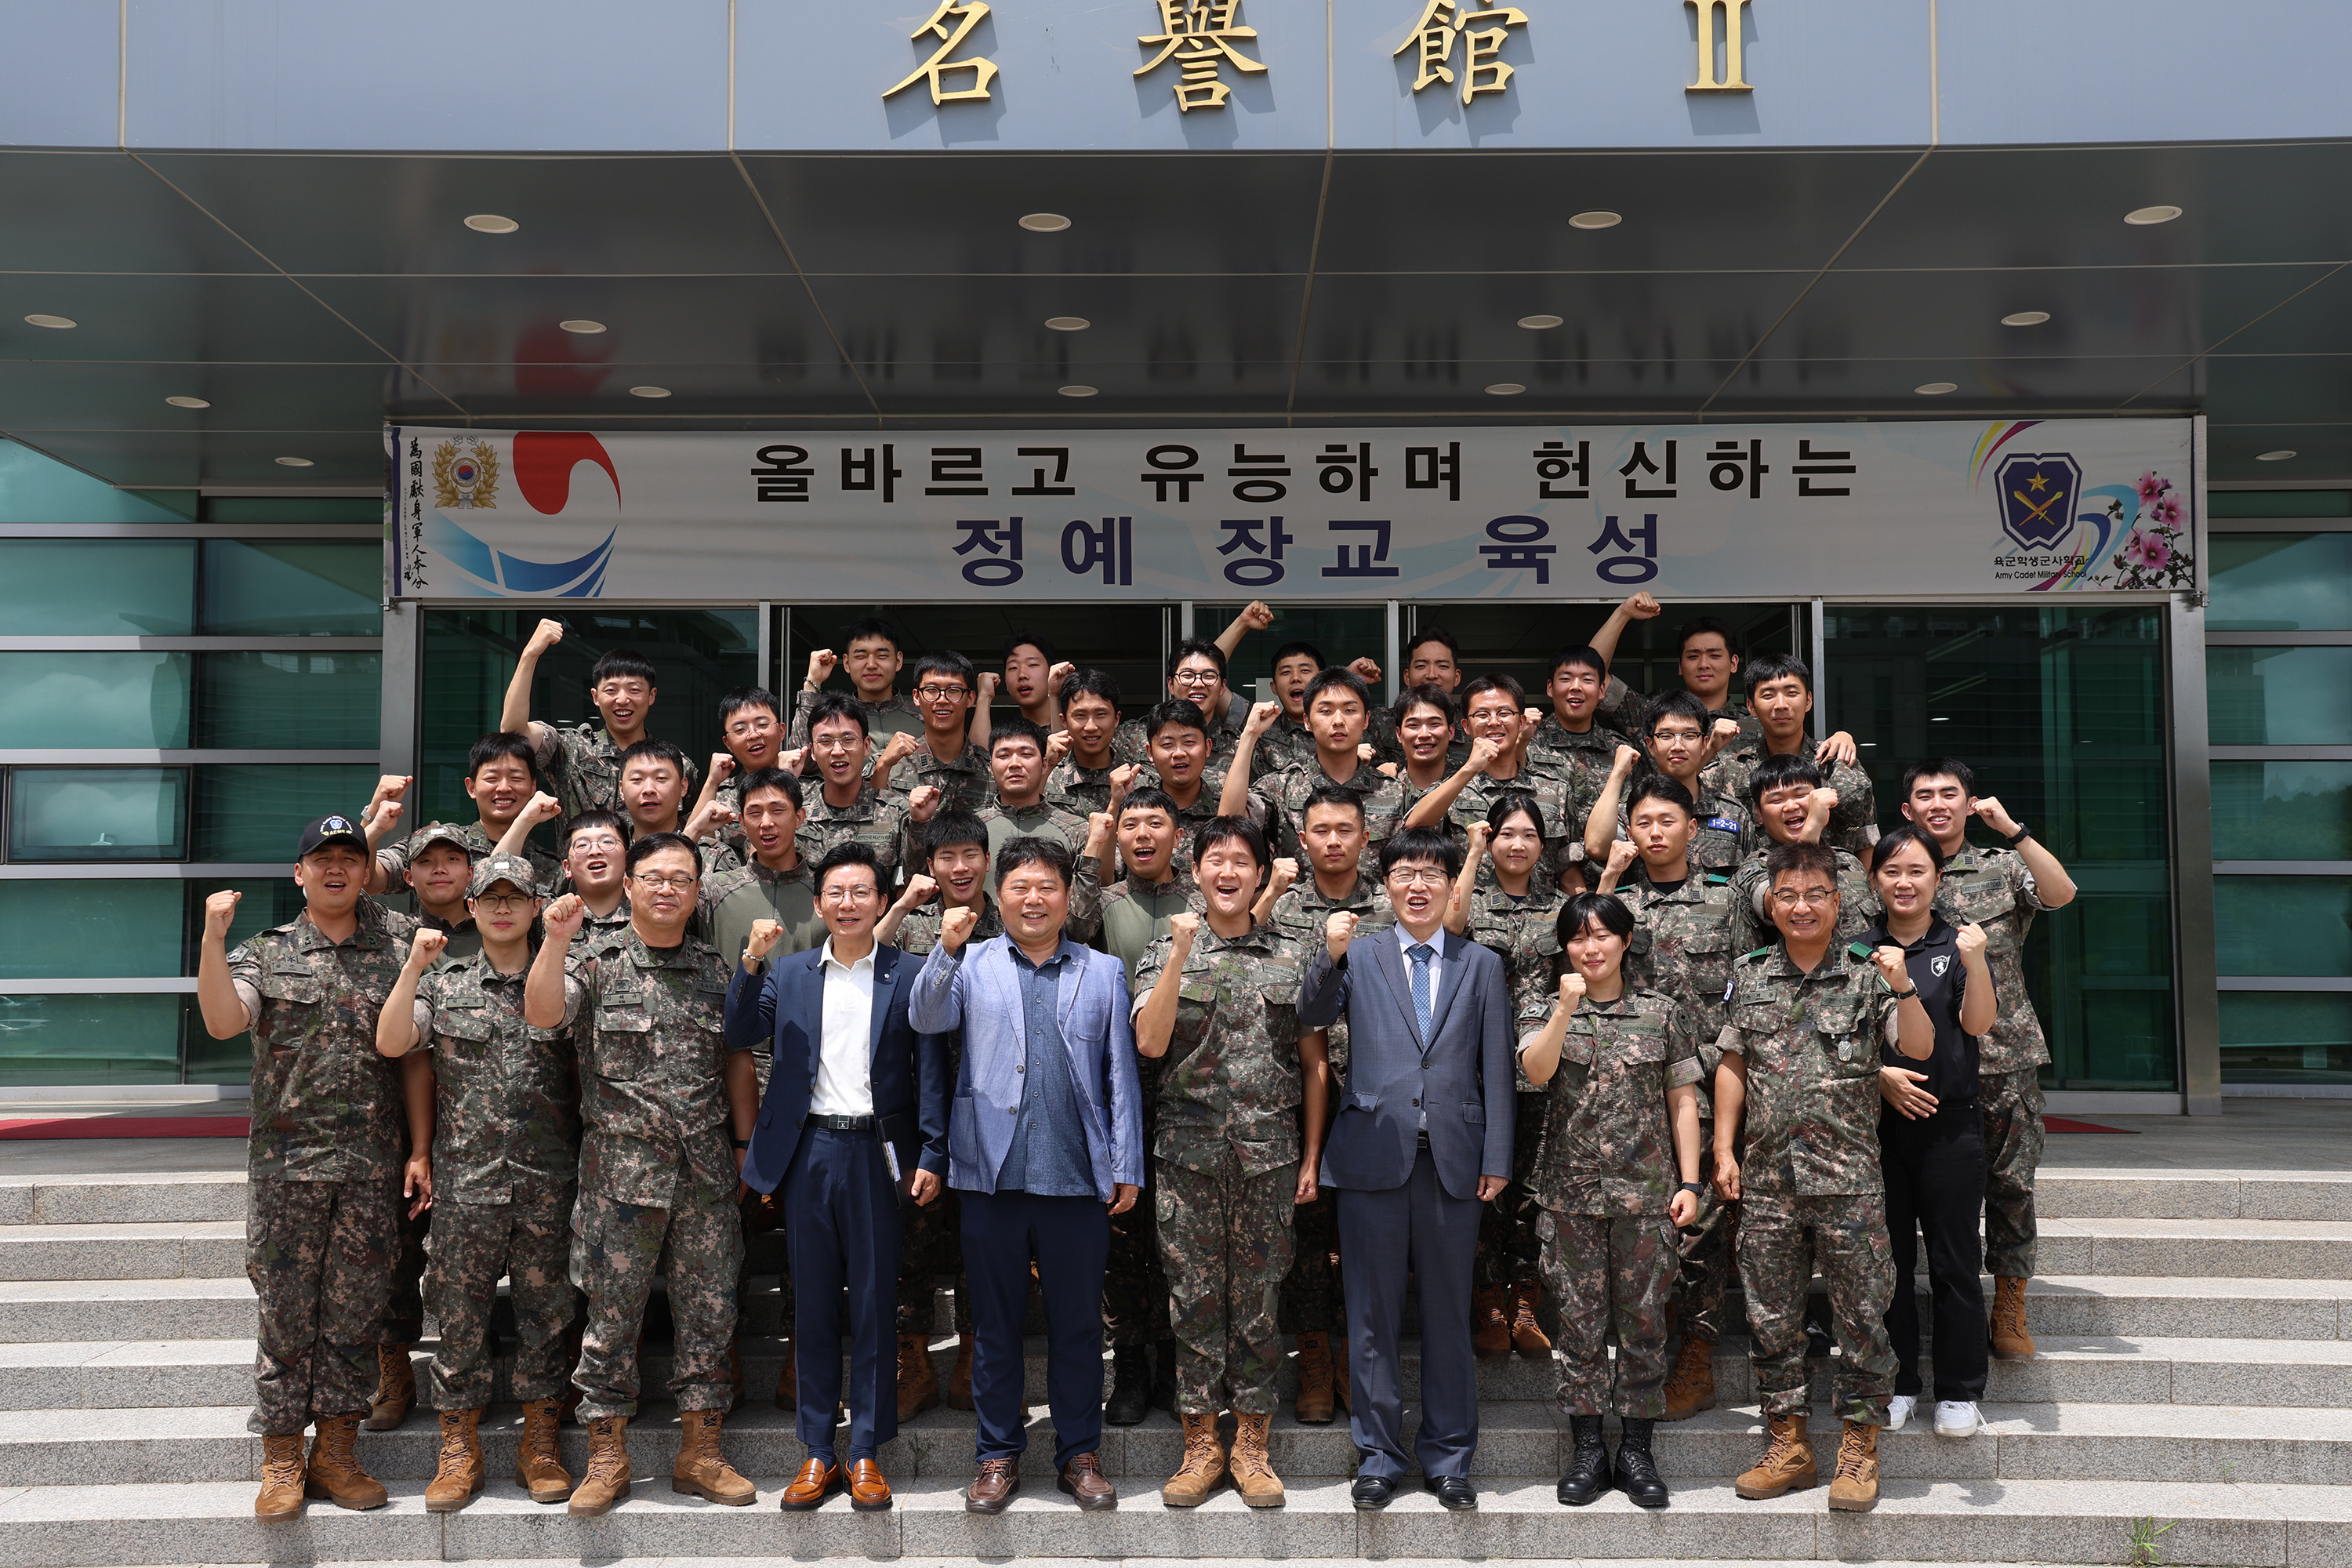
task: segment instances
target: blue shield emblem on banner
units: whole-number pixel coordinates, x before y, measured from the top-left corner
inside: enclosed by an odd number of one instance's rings
[[[2023,550],[2037,552],[2053,550],[2072,532],[2081,495],[2082,471],[2073,458],[2066,454],[2012,454],[1996,470],[2004,532]]]

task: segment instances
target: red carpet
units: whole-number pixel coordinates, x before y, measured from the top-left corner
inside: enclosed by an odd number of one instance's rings
[[[45,1140],[120,1138],[247,1138],[249,1132],[248,1116],[222,1115],[209,1116],[144,1118],[99,1116],[0,1119],[0,1140]]]
[[[2128,1135],[2137,1135],[2137,1130],[2116,1128],[2061,1117],[2044,1115],[2045,1132],[2055,1134],[2078,1134],[2108,1133]]]

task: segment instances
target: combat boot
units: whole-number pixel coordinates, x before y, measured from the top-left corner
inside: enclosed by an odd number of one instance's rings
[[[1552,1343],[1540,1327],[1538,1310],[1542,1293],[1540,1285],[1529,1282],[1512,1286],[1509,1292],[1508,1322],[1512,1346],[1520,1354],[1532,1357],[1549,1357]]]
[[[1829,1489],[1828,1507],[1835,1510],[1868,1511],[1875,1508],[1879,1494],[1879,1463],[1876,1451],[1879,1427],[1848,1420],[1844,1425],[1834,1475]]]
[[[522,1407],[526,1424],[517,1451],[514,1478],[536,1503],[562,1502],[571,1496],[575,1484],[562,1462],[558,1438],[559,1402],[553,1398],[525,1402]]]
[[[1475,1290],[1472,1304],[1473,1346],[1475,1353],[1481,1358],[1508,1357],[1512,1349],[1510,1326],[1504,1311],[1506,1292],[1500,1287]]]
[[[1181,1415],[1184,1442],[1182,1463],[1162,1489],[1163,1505],[1174,1508],[1192,1508],[1206,1500],[1227,1471],[1226,1455],[1218,1438],[1215,1414]]]
[[[940,1404],[940,1392],[926,1334],[902,1331],[898,1336],[897,1392],[898,1418],[901,1423]]]
[[[1654,1422],[1650,1419],[1627,1417],[1622,1419],[1621,1440],[1614,1460],[1613,1484],[1638,1507],[1650,1510],[1667,1508],[1670,1492],[1656,1470],[1651,1447]]]
[[[631,1464],[625,1443],[626,1416],[596,1417],[589,1421],[590,1455],[587,1469],[569,1500],[568,1513],[574,1517],[594,1517],[604,1515],[630,1495]]]
[[[1569,1468],[1556,1489],[1556,1498],[1563,1505],[1580,1507],[1590,1503],[1610,1488],[1612,1476],[1611,1460],[1602,1438],[1602,1417],[1580,1414],[1570,1418],[1574,1446]]]
[[[681,1413],[681,1444],[673,1472],[672,1489],[675,1493],[698,1496],[710,1502],[731,1506],[747,1506],[756,1500],[756,1489],[728,1464],[720,1448],[723,1412],[707,1409]]]
[[[1996,1279],[1996,1298],[1990,1313],[1990,1334],[1991,1352],[1996,1359],[2011,1360],[2032,1359],[2037,1352],[2025,1325],[2025,1292],[2027,1281],[2021,1278],[2000,1277]]]
[[[1229,1461],[1229,1474],[1245,1506],[1255,1509],[1284,1507],[1286,1497],[1283,1486],[1272,1466],[1268,1446],[1270,1417],[1267,1414],[1236,1414],[1236,1436]]]
[[[1792,1489],[1807,1489],[1818,1484],[1817,1463],[1808,1433],[1805,1413],[1769,1416],[1767,1450],[1755,1467],[1735,1479],[1735,1493],[1742,1499],[1761,1500],[1778,1497]]]
[[[394,1430],[401,1426],[415,1403],[416,1390],[409,1344],[383,1344],[378,1346],[379,1383],[369,1415],[364,1422],[365,1428],[373,1431]]]
[[[303,1511],[304,1488],[303,1439],[299,1433],[288,1436],[265,1436],[261,1486],[255,1506],[256,1520],[268,1523],[298,1519]]]
[[[478,1434],[481,1409],[440,1412],[441,1443],[436,1475],[425,1491],[425,1508],[428,1512],[459,1511],[484,1485],[484,1462]]]
[[[1140,1424],[1149,1411],[1150,1378],[1147,1350],[1141,1346],[1117,1347],[1113,1352],[1113,1387],[1105,1405],[1104,1419],[1108,1425],[1125,1426]]]
[[[1297,1418],[1301,1424],[1320,1425],[1334,1421],[1334,1372],[1328,1332],[1318,1331],[1298,1333],[1297,1387],[1294,1406]]]
[[[348,1510],[363,1510],[383,1506],[388,1500],[387,1490],[361,1467],[353,1450],[361,1419],[355,1415],[320,1418],[310,1451],[306,1474],[306,1491],[309,1496],[324,1498]]]
[[[1714,1342],[1693,1334],[1685,1334],[1679,1342],[1675,1361],[1664,1386],[1664,1411],[1660,1419],[1674,1422],[1688,1419],[1717,1405],[1717,1399],[1713,1364]]]
[[[971,1384],[974,1339],[971,1333],[960,1333],[958,1350],[945,1399],[949,1407],[961,1411],[971,1411],[974,1407],[971,1388]]]

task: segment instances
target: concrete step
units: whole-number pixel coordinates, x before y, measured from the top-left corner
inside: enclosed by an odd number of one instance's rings
[[[245,1225],[241,1219],[131,1224],[34,1224],[0,1226],[0,1280],[19,1281],[103,1279],[143,1279],[225,1276],[242,1272],[246,1265]]]
[[[1476,1511],[1450,1515],[1421,1490],[1406,1491],[1383,1513],[1355,1512],[1344,1479],[1297,1482],[1281,1510],[1249,1510],[1228,1490],[1194,1510],[1164,1510],[1153,1480],[1121,1481],[1118,1512],[1082,1515],[1039,1474],[1003,1516],[971,1516],[961,1510],[962,1476],[908,1479],[888,1511],[857,1515],[838,1496],[813,1513],[780,1516],[773,1504],[781,1481],[763,1482],[755,1505],[733,1510],[673,1495],[660,1468],[636,1455],[635,1496],[602,1520],[572,1520],[560,1506],[535,1505],[501,1477],[460,1513],[425,1514],[422,1481],[395,1483],[388,1509],[361,1515],[313,1502],[299,1521],[263,1526],[251,1519],[253,1483],[38,1488],[0,1497],[0,1565],[48,1565],[310,1561],[560,1560],[723,1557],[1035,1560],[1117,1558],[1645,1559],[1698,1558],[1736,1549],[1753,1561],[1917,1560],[1930,1550],[1944,1560],[2081,1563],[2125,1562],[2135,1521],[2172,1523],[2158,1543],[2167,1563],[2252,1565],[2341,1562],[2352,1555],[2352,1500],[2337,1489],[2220,1483],[1888,1480],[1873,1513],[1831,1514],[1822,1487],[1760,1503],[1737,1500],[1724,1478],[1681,1482],[1669,1510],[1645,1514],[1614,1494],[1580,1510],[1559,1506],[1550,1474],[1486,1481]]]
[[[2042,1220],[2035,1262],[2043,1273],[2338,1280],[2352,1279],[2352,1220],[2191,1219],[2110,1217]]]
[[[233,1277],[67,1281],[48,1280],[0,1282],[0,1344],[120,1340],[192,1340],[251,1339],[257,1326],[252,1285],[241,1275]]]
[[[2074,1337],[2315,1340],[2352,1339],[2352,1283],[2334,1279],[2177,1277],[2148,1275],[2036,1276],[2027,1286],[2027,1323],[2031,1333]]]
[[[2036,1177],[2036,1210],[2042,1219],[2110,1217],[2305,1220],[2352,1219],[2352,1173],[2187,1168],[2175,1170],[2044,1166]]]
[[[246,1212],[247,1176],[243,1171],[222,1172],[57,1174],[0,1179],[0,1225],[52,1224],[119,1224],[184,1221],[243,1221]]]

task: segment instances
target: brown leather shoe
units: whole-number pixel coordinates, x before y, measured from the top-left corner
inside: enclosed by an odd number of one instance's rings
[[[356,1458],[354,1446],[361,1417],[355,1414],[320,1419],[317,1422],[317,1433],[309,1453],[305,1489],[310,1496],[324,1498],[345,1509],[362,1510],[384,1506],[389,1498],[385,1489],[364,1470]]]
[[[971,1412],[974,1407],[971,1390],[974,1339],[971,1333],[960,1333],[957,1357],[944,1400],[950,1408]]]
[[[515,1479],[537,1503],[565,1502],[572,1493],[574,1482],[562,1461],[558,1438],[559,1402],[552,1398],[523,1403],[525,1426],[517,1451]]]
[[[1506,1293],[1502,1288],[1489,1288],[1474,1291],[1472,1316],[1474,1352],[1480,1358],[1507,1357],[1512,1350],[1510,1326],[1504,1311]]]
[[[1087,1452],[1073,1457],[1057,1479],[1057,1489],[1074,1498],[1082,1511],[1115,1511],[1118,1500],[1115,1488],[1102,1473],[1097,1453]]]
[[[970,1513],[992,1515],[1004,1511],[1020,1487],[1019,1457],[1007,1455],[989,1458],[980,1461],[977,1473],[965,1492],[965,1510]]]
[[[898,1335],[897,1399],[898,1418],[902,1423],[940,1404],[940,1385],[925,1334],[903,1331]]]
[[[781,1410],[794,1411],[797,1407],[796,1357],[793,1341],[787,1338],[781,1342],[782,1359],[774,1391],[774,1403]]]
[[[379,1382],[371,1410],[363,1424],[366,1429],[375,1431],[398,1429],[413,1408],[417,1393],[410,1354],[411,1345],[388,1343],[378,1345]]]
[[[299,1433],[289,1436],[265,1436],[261,1486],[255,1506],[255,1515],[257,1521],[272,1522],[298,1519],[303,1511],[305,1476],[302,1436]]]
[[[1320,1331],[1297,1334],[1297,1386],[1295,1401],[1296,1418],[1302,1424],[1316,1425],[1329,1424],[1334,1418],[1334,1373],[1328,1334]]]
[[[461,1510],[483,1488],[485,1466],[478,1430],[482,1410],[440,1411],[441,1442],[435,1476],[425,1490],[425,1507],[427,1512],[446,1512]]]
[[[1683,1421],[1717,1406],[1717,1397],[1713,1364],[1714,1342],[1693,1334],[1685,1334],[1679,1342],[1675,1360],[1664,1386],[1664,1413],[1659,1419],[1669,1422]]]
[[[785,1511],[807,1511],[815,1510],[827,1496],[841,1489],[844,1475],[838,1465],[810,1458],[780,1496],[779,1508]]]
[[[862,1458],[852,1461],[849,1467],[847,1488],[853,1510],[867,1512],[887,1510],[894,1505],[891,1489],[877,1463],[874,1459]]]
[[[1538,1307],[1542,1293],[1540,1285],[1530,1282],[1511,1287],[1508,1318],[1512,1346],[1519,1354],[1533,1357],[1549,1357],[1552,1344],[1538,1324]]]

